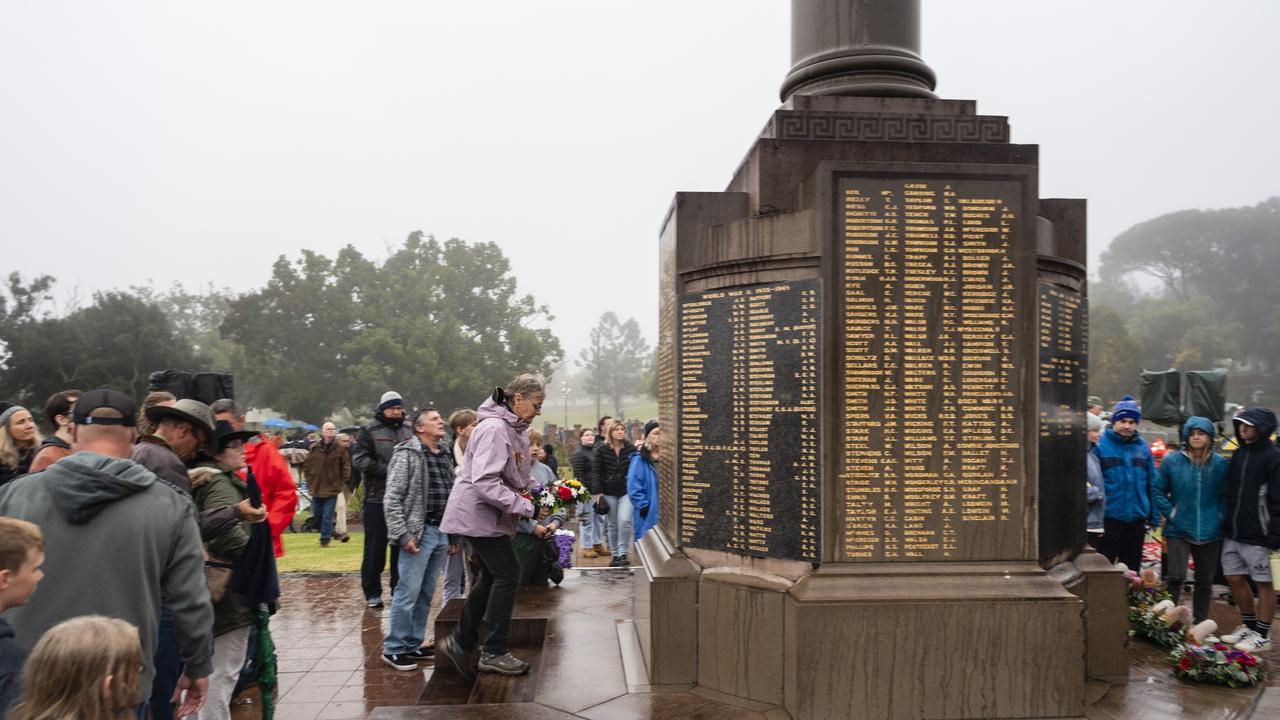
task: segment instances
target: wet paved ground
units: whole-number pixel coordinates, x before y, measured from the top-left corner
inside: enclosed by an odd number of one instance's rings
[[[382,711],[380,720],[444,718],[583,718],[606,720],[637,718],[776,719],[787,717],[779,709],[736,702],[695,688],[654,688],[644,685],[643,667],[637,671],[638,651],[627,642],[631,609],[631,571],[601,568],[569,571],[562,587],[545,591],[538,601],[556,605],[554,624],[538,659],[538,673],[526,690],[530,701],[522,704],[427,706],[423,698],[434,669],[429,662],[412,672],[395,671],[381,661],[381,642],[386,629],[387,612],[365,608],[357,575],[317,576],[290,575],[282,577],[282,609],[271,622],[279,656],[280,684],[275,716],[280,720],[365,720],[375,708],[404,707],[405,712]],[[1130,683],[1117,686],[1091,682],[1087,715],[1090,720],[1141,720],[1149,718],[1280,718],[1280,648],[1263,655],[1272,671],[1268,689],[1237,689],[1185,682],[1173,678],[1161,651],[1139,640],[1130,645]],[[258,692],[252,689],[239,696],[232,710],[235,720],[259,718]],[[1238,616],[1226,603],[1217,600],[1212,614],[1222,627],[1233,627]],[[608,559],[584,561],[593,565],[607,565]]]

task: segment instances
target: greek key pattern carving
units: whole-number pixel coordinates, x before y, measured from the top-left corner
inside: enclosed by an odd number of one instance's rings
[[[1009,126],[1005,118],[992,116],[944,116],[926,117],[918,116],[826,114],[778,112],[773,123],[773,136],[778,139],[935,142],[961,142],[1008,143],[1010,138]]]

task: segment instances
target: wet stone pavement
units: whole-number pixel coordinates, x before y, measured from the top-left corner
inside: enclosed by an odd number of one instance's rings
[[[472,695],[472,704],[438,705],[434,702],[466,702],[466,694],[448,699],[449,682],[459,682],[451,669],[429,690],[434,669],[429,660],[412,673],[393,670],[380,659],[388,611],[365,608],[357,574],[282,576],[282,608],[272,621],[280,670],[275,717],[279,720],[363,720],[380,707],[376,720],[432,720],[436,718],[523,718],[617,720],[636,718],[676,718],[781,720],[788,717],[780,708],[738,701],[699,688],[647,686],[630,622],[632,585],[630,569],[591,568],[568,571],[563,586],[522,594],[522,603],[550,616],[542,646],[516,645],[512,651],[534,661],[535,672],[498,705]],[[1090,682],[1086,717],[1092,720],[1176,718],[1280,718],[1280,649],[1265,653],[1271,688],[1236,689],[1179,681],[1173,677],[1161,651],[1141,641],[1130,642],[1130,682],[1124,685]],[[253,687],[237,696],[232,713],[235,720],[260,718],[260,697]],[[1216,601],[1213,616],[1222,626],[1233,627],[1237,614],[1224,602]],[[590,565],[606,565],[608,560],[590,560]]]

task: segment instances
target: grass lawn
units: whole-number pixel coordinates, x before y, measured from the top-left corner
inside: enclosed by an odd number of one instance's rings
[[[359,572],[363,551],[363,532],[350,532],[350,542],[342,543],[335,540],[326,548],[319,547],[319,533],[286,533],[282,536],[285,552],[284,556],[276,559],[278,572]]]
[[[568,415],[569,427],[573,427],[575,423],[585,426],[594,427],[599,417],[596,413],[595,405],[593,401],[590,405],[570,405]],[[643,422],[656,417],[658,405],[656,400],[648,400],[641,402],[625,403],[624,409],[628,417]],[[543,407],[541,416],[535,420],[535,427],[541,428],[541,422],[551,422],[559,425],[565,422],[565,415],[563,406],[554,406],[550,402]],[[608,401],[604,401],[602,414],[613,414],[613,409]]]

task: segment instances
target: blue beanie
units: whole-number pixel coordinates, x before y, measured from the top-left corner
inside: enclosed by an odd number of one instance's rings
[[[1125,395],[1122,400],[1116,403],[1110,416],[1110,422],[1114,423],[1122,419],[1131,419],[1135,422],[1141,422],[1141,412],[1138,403],[1129,395]]]

